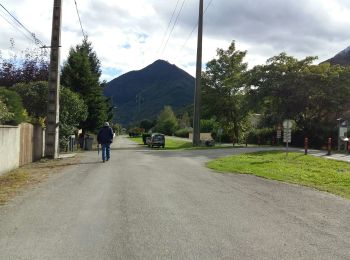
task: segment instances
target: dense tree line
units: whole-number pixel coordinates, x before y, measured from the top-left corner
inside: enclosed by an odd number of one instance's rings
[[[317,147],[322,147],[330,136],[337,141],[337,118],[350,119],[350,66],[346,67],[327,63],[315,64],[316,57],[307,57],[300,60],[282,53],[267,60],[266,64],[256,66],[249,70],[244,60],[246,52],[237,50],[233,41],[227,50],[218,49],[216,58],[208,62],[205,70],[202,74],[202,85],[201,132],[212,132],[212,136],[227,142],[243,142],[270,143],[276,141],[276,130],[286,118],[294,121],[295,125],[292,132],[292,145],[302,145],[304,137],[308,137],[312,146]],[[170,107],[165,107],[153,124],[143,128],[154,131],[186,137],[191,130],[192,118],[191,109],[175,116]],[[145,122],[139,126],[142,130]],[[221,136],[217,135],[222,132]]]
[[[284,119],[291,119],[297,124],[293,130],[294,144],[301,145],[304,137],[309,137],[313,146],[322,146],[328,137],[336,137],[337,124],[336,119],[340,117],[349,119],[350,67],[343,67],[338,65],[332,66],[328,63],[314,65],[316,57],[309,57],[299,60],[284,53],[271,58],[263,65],[256,66],[249,71],[243,60],[246,53],[235,50],[235,44],[233,41],[227,50],[218,49],[217,54],[218,58],[208,62],[206,70],[203,74],[202,109],[204,118],[215,120],[231,140],[243,140],[257,129],[252,128],[250,120],[252,114],[258,113],[261,118],[258,127],[265,136],[267,132],[275,133],[276,127],[282,124]]]
[[[85,38],[82,43],[71,49],[67,60],[63,65],[61,77],[60,98],[60,139],[63,143],[68,136],[74,133],[75,129],[82,128],[84,132],[88,131],[95,132],[102,126],[105,121],[110,121],[113,116],[113,107],[110,101],[103,96],[103,88],[106,82],[100,82],[101,71],[100,62],[92,48],[92,44]],[[26,51],[23,57],[18,57],[14,56],[8,59],[4,59],[0,56],[0,124],[12,124],[16,125],[24,121],[45,125],[45,120],[47,111],[48,75],[48,64],[46,55],[38,52]]]

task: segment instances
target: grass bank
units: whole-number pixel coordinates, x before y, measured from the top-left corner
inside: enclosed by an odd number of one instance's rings
[[[285,153],[280,151],[270,151],[268,152],[261,152],[237,155],[228,157],[221,158],[208,162],[207,166],[212,169],[222,172],[228,172],[244,174],[251,174],[269,179],[304,185],[345,197],[350,199],[350,164],[348,163],[311,156],[293,152],[286,157]]]

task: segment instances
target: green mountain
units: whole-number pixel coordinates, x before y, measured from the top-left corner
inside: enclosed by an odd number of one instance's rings
[[[118,77],[109,82],[104,90],[104,94],[112,99],[114,106],[116,106],[116,117],[118,122],[125,126],[144,119],[148,119],[152,120],[156,118],[165,105],[170,105],[173,109],[176,112],[193,103],[194,93],[195,79],[190,75],[176,66],[162,60],[158,60],[141,70],[129,72]]]

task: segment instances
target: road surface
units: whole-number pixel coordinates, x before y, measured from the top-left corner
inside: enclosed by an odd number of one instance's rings
[[[304,187],[287,184],[247,175],[221,174],[205,168],[204,163],[212,158],[232,153],[250,151],[254,148],[212,150],[172,151],[151,150],[132,143],[126,138],[120,138],[114,143],[110,162],[102,163],[96,152],[85,153],[82,162],[67,169],[63,172],[53,176],[46,182],[18,197],[5,206],[0,207],[0,259],[212,259],[350,259],[350,201],[336,196]]]

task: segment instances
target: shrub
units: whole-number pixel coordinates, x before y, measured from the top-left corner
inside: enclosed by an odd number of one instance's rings
[[[267,144],[271,142],[272,138],[272,137],[276,135],[275,130],[271,128],[261,128],[259,129],[254,129],[247,133],[247,141],[248,143],[261,144]]]
[[[175,136],[179,137],[188,138],[189,138],[189,133],[192,133],[193,131],[193,129],[189,127],[185,128],[183,128],[178,130],[175,132]]]
[[[5,120],[4,121],[5,124],[13,125],[17,125],[19,124],[25,120],[25,114],[21,98],[16,92],[9,90],[3,87],[0,87],[0,97],[3,102],[6,106],[8,110],[8,112],[14,114],[9,119]]]

